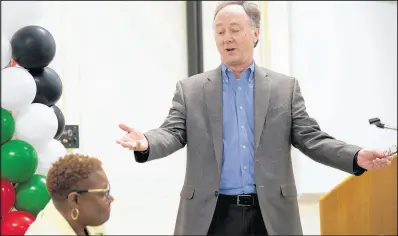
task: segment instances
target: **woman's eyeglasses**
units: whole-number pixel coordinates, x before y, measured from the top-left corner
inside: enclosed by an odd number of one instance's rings
[[[105,189],[89,189],[76,191],[72,191],[72,192],[76,192],[78,194],[91,193],[95,193],[102,194],[102,198],[103,196],[106,200],[110,195],[110,184],[107,185],[109,186]]]

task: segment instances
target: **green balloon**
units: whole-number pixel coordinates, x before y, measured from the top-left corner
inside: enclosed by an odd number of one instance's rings
[[[46,185],[46,177],[42,175],[34,174],[31,179],[24,183],[18,185],[16,189],[15,208],[18,210],[27,212],[31,214],[36,217],[39,212],[44,209],[44,208],[50,200],[51,198],[47,190]]]
[[[15,122],[13,117],[12,114],[8,111],[2,108],[1,109],[1,145],[8,141],[13,137],[15,130]]]
[[[38,164],[38,158],[37,153],[33,147],[33,146],[26,142],[21,140],[12,140],[7,142],[1,146],[1,178],[13,183],[22,183],[28,181],[33,175],[36,171]]]

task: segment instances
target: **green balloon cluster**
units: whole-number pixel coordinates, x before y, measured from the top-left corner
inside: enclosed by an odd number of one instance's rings
[[[36,217],[39,212],[47,205],[51,198],[46,187],[46,177],[44,176],[35,174],[38,166],[38,155],[33,146],[30,144],[22,140],[11,140],[15,132],[15,122],[12,114],[8,111],[2,108],[1,111],[1,178],[11,183],[15,184],[15,202],[14,206],[17,210],[29,213]]]
[[[2,108],[1,109],[1,145],[2,145],[8,141],[13,137],[15,130],[15,122],[13,117],[12,114],[8,111]]]
[[[18,185],[16,189],[16,201],[15,208],[18,210],[24,211],[29,213],[36,217],[39,212],[47,205],[51,198],[47,190],[46,185],[46,177],[44,176],[35,174],[26,182]]]
[[[37,153],[34,149],[33,146],[26,142],[21,140],[12,140],[7,142],[1,146],[1,178],[13,183],[22,183],[28,181],[33,175],[36,171],[38,164],[38,158]]]

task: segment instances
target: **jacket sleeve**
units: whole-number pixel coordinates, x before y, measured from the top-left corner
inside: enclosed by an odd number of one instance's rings
[[[186,112],[184,96],[182,87],[180,81],[176,84],[176,88],[169,113],[163,123],[159,128],[151,130],[145,133],[144,134],[148,141],[149,145],[149,149],[145,152],[135,152],[135,158],[137,162],[141,163],[165,157],[173,153],[182,148],[186,145]]]
[[[361,148],[360,147],[348,144],[342,141],[337,140],[321,130],[319,125],[316,120],[310,117],[307,113],[304,99],[301,93],[298,81],[295,78],[294,83],[292,101],[292,128],[291,133],[293,146],[300,150],[303,153],[315,161],[323,164],[346,172],[352,174],[361,175],[363,171],[354,170],[356,163],[354,159],[356,155]]]

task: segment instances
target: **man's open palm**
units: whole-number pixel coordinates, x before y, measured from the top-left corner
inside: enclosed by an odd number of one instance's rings
[[[122,130],[127,132],[127,134],[120,139],[116,141],[119,144],[125,148],[136,151],[146,151],[148,148],[148,142],[145,136],[139,131],[129,127],[123,124],[118,125]]]
[[[357,161],[358,165],[367,170],[375,170],[379,169],[384,168],[390,165],[392,160],[393,160],[393,156],[391,151],[386,151],[368,150],[364,149],[358,152]]]

